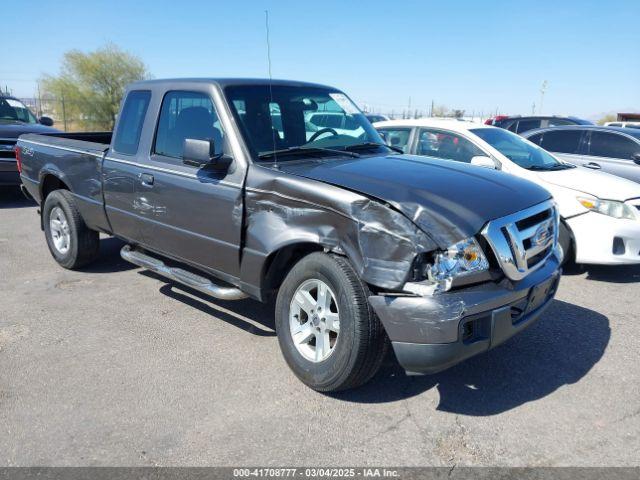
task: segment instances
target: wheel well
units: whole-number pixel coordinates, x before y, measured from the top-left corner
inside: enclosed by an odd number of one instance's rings
[[[263,271],[262,290],[267,296],[277,290],[292,267],[303,257],[311,253],[324,250],[322,246],[317,244],[305,242],[288,245],[272,253],[267,257]]]
[[[568,252],[563,252],[566,259],[565,263],[575,262],[576,250],[576,243],[574,234],[571,228],[565,220],[561,217],[560,224],[560,229],[564,228],[567,232],[569,237],[569,248]]]
[[[43,179],[41,189],[41,202],[43,205],[47,196],[52,192],[59,189],[70,190],[68,186],[61,180],[53,174],[47,174]]]

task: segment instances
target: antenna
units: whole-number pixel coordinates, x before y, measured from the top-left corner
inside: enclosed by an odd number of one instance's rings
[[[268,68],[269,82],[269,86],[270,102],[267,109],[269,116],[269,120],[271,125],[273,150],[275,152],[276,150],[276,141],[275,137],[276,133],[272,123],[271,114],[271,104],[273,103],[273,99],[271,57],[270,39],[269,20],[269,11],[265,9],[265,20],[266,34],[267,52]],[[277,158],[277,154],[274,153],[274,167],[278,168]]]

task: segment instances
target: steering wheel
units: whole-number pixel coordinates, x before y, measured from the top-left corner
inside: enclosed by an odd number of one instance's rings
[[[308,143],[315,141],[319,136],[325,133],[330,133],[335,136],[339,135],[337,131],[333,128],[327,127],[328,128],[323,128],[314,133],[307,142]]]

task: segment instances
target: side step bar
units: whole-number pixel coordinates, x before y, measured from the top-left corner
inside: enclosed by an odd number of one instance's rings
[[[185,270],[178,268],[169,267],[162,261],[136,250],[129,245],[125,245],[121,250],[120,254],[123,259],[129,262],[154,272],[159,275],[179,283],[221,300],[241,300],[249,296],[237,288],[231,287],[223,287],[212,283],[209,279]]]

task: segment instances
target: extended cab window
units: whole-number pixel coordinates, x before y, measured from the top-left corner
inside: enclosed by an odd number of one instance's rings
[[[145,117],[151,96],[150,91],[132,91],[127,95],[118,123],[118,127],[114,137],[113,148],[115,152],[131,155],[137,153],[141,133]]]
[[[613,133],[595,131],[591,133],[590,150],[590,155],[604,157],[618,158],[631,160],[636,153],[640,153],[640,146],[632,140],[626,137]]]
[[[546,150],[552,152],[574,154],[579,152],[580,141],[582,134],[582,132],[578,130],[560,130],[556,131],[552,131],[544,132],[540,141],[532,139],[532,140]]]
[[[213,141],[216,153],[221,153],[223,148],[223,131],[211,98],[205,94],[197,92],[173,91],[166,94],[163,100],[158,123],[154,148],[154,154],[180,159],[183,155],[184,139],[208,140]]]
[[[386,143],[391,146],[397,147],[402,149],[404,153],[409,153],[409,147],[408,142],[410,137],[411,129],[407,128],[402,129],[380,129],[379,132],[381,132]]]
[[[486,154],[468,140],[459,135],[438,130],[423,129],[420,133],[418,149],[418,154],[431,156],[433,157],[469,163],[474,156],[485,156]]]

